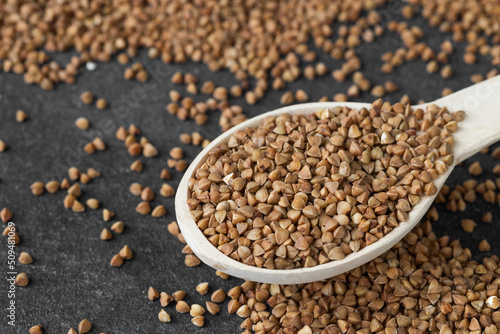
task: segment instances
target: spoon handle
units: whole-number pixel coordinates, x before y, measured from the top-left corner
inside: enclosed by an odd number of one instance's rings
[[[469,87],[435,101],[438,106],[445,106],[451,111],[465,110],[465,119],[458,124],[458,131],[454,134],[455,142],[454,148],[456,163],[460,162],[464,160],[478,152],[482,149],[500,140],[500,75]]]

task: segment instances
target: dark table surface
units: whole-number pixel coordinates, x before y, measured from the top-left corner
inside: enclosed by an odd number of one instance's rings
[[[20,75],[0,73],[0,138],[9,144],[9,150],[0,154],[0,208],[7,207],[14,212],[13,220],[19,231],[21,242],[15,249],[16,253],[27,251],[34,257],[34,263],[30,265],[17,264],[15,270],[29,274],[30,285],[16,290],[16,327],[7,326],[6,309],[7,301],[7,242],[0,244],[0,264],[2,280],[0,284],[0,333],[26,333],[31,325],[42,324],[46,333],[66,333],[70,327],[76,328],[80,320],[87,317],[94,325],[93,333],[176,333],[187,330],[203,333],[238,333],[241,319],[226,312],[226,303],[218,316],[207,315],[205,327],[198,329],[192,325],[188,314],[178,315],[172,305],[165,309],[173,316],[170,324],[161,323],[156,316],[161,308],[159,300],[152,302],[147,299],[148,286],[171,293],[179,289],[188,290],[187,301],[204,305],[210,294],[202,297],[194,290],[197,283],[210,282],[210,293],[219,288],[227,289],[242,282],[234,277],[226,281],[216,276],[214,270],[204,265],[194,268],[185,267],[181,244],[167,230],[166,225],[175,219],[174,199],[156,198],[153,205],[165,204],[169,214],[159,219],[140,215],[134,211],[139,200],[127,191],[133,181],[152,187],[158,194],[162,181],[159,176],[161,169],[165,168],[169,150],[176,145],[183,148],[190,162],[202,148],[183,144],[179,140],[180,133],[197,131],[211,140],[219,134],[218,112],[212,112],[208,124],[200,126],[191,120],[183,122],[165,111],[169,90],[176,89],[185,95],[184,87],[175,86],[169,81],[175,71],[194,73],[202,82],[210,79],[218,85],[236,84],[234,77],[227,71],[212,73],[202,64],[165,65],[159,60],[151,60],[142,52],[136,60],[142,62],[150,74],[149,82],[126,81],[123,77],[124,66],[116,62],[98,63],[95,71],[83,70],[75,85],[58,85],[54,91],[44,92],[37,86],[27,86]],[[381,84],[390,79],[401,88],[398,92],[386,96],[386,100],[396,103],[404,92],[415,102],[421,99],[429,101],[439,98],[445,86],[457,90],[470,85],[470,74],[485,73],[492,68],[489,59],[479,57],[478,65],[468,66],[461,61],[465,44],[460,44],[451,59],[455,75],[446,81],[437,74],[428,74],[422,61],[407,63],[390,74],[380,74],[381,53],[403,47],[397,34],[388,32],[374,43],[365,45],[357,50],[363,62],[363,71],[373,84]],[[500,236],[498,204],[489,204],[480,199],[461,213],[450,213],[438,206],[441,217],[433,226],[439,235],[447,234],[471,248],[476,259],[485,256],[477,251],[478,242],[486,236],[492,245],[492,254],[499,254],[500,246],[494,241]],[[35,181],[61,180],[70,165],[85,170],[91,166],[102,173],[102,177],[82,186],[84,200],[93,197],[98,198],[104,206],[117,214],[111,222],[103,222],[101,210],[73,213],[62,206],[65,191],[36,197],[31,194],[29,186]],[[115,136],[116,128],[134,123],[160,151],[159,157],[145,160],[144,173],[133,173],[128,167],[134,160]],[[288,90],[304,89],[314,101],[346,90],[352,82],[337,83],[328,75],[310,82],[304,78],[287,86]],[[233,104],[243,105],[247,118],[280,107],[279,99],[284,91],[268,93],[264,99],[254,106],[247,105],[242,98],[229,100]],[[411,19],[410,23],[420,26],[426,34],[424,40],[437,50],[440,43],[451,36],[441,34],[421,19]],[[468,235],[460,229],[460,219],[471,218],[479,222],[482,212],[493,211],[494,220],[491,224],[479,223],[475,234]],[[98,110],[93,106],[83,105],[78,96],[86,89],[109,101],[110,109]],[[108,261],[125,243],[133,249],[135,256],[120,268],[111,268]],[[125,232],[106,242],[100,240],[100,230],[121,219],[126,225]],[[98,135],[106,142],[107,150],[88,157],[81,148]],[[481,161],[485,172],[477,180],[496,177],[491,171],[497,161],[489,155],[479,154],[471,159]],[[470,177],[467,172],[468,160],[453,172],[447,184],[454,185]],[[79,131],[74,124],[74,120],[82,115],[92,122],[89,131]],[[330,70],[339,68],[341,63],[318,51],[320,60],[325,62]],[[30,117],[26,123],[16,123],[15,111],[23,109]],[[170,184],[176,186],[183,174],[175,172]],[[366,93],[354,100],[371,102],[374,98]],[[53,56],[61,62],[68,61],[71,53]],[[388,10],[390,19],[402,20],[396,11]]]

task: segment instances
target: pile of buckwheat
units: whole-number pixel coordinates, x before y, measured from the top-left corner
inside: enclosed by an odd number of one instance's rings
[[[190,198],[187,203],[193,218],[206,237],[225,255],[249,265],[271,269],[291,269],[299,267],[309,267],[341,259],[377,241],[407,219],[409,211],[420,201],[421,196],[432,196],[438,191],[433,181],[453,163],[452,146],[457,124],[464,116],[463,110],[452,114],[446,109],[431,104],[424,110],[398,104],[393,105],[378,100],[368,109],[357,110],[344,107],[320,110],[310,115],[283,115],[267,118],[257,127],[237,131],[228,141],[209,152],[205,163],[197,169],[189,183]]]
[[[498,287],[500,277],[499,258],[495,256],[485,258],[482,263],[471,260],[470,250],[462,248],[457,240],[451,242],[448,236],[438,238],[432,230],[431,222],[427,220],[415,229],[389,251],[370,262],[349,272],[325,281],[299,285],[274,285],[245,282],[228,293],[232,299],[229,310],[246,319],[242,322],[241,327],[249,334],[251,329],[256,333],[338,334],[343,333],[438,333],[442,334],[461,333],[497,333],[500,322],[500,303]]]

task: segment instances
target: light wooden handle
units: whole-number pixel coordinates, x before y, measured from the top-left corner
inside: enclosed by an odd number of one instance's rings
[[[483,148],[488,146],[500,140],[500,75],[469,87],[433,102],[440,106],[446,106],[451,112],[461,110],[465,111],[466,115],[464,120],[458,124],[458,131],[454,134],[455,142],[453,149],[457,163],[466,159],[478,152]]]

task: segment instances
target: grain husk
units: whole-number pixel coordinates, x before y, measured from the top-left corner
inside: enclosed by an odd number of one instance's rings
[[[9,222],[10,220],[13,216],[12,212],[7,208],[3,208],[0,212],[0,219],[5,223]]]
[[[79,323],[78,328],[79,334],[81,334],[88,333],[92,328],[92,324],[89,320],[85,319],[84,319]]]
[[[114,225],[111,226],[111,230],[119,234],[121,234],[123,232],[124,228],[124,223],[122,221],[118,221],[112,224]]]
[[[170,322],[171,320],[171,316],[163,309],[159,312],[158,317],[161,322]]]
[[[124,259],[129,260],[133,258],[133,252],[128,245],[126,245],[120,250],[119,255]]]
[[[24,265],[31,264],[33,261],[33,259],[29,253],[25,252],[21,252],[18,259],[21,264],[26,264]]]
[[[29,279],[26,273],[21,273],[17,275],[15,279],[15,283],[17,286],[24,287],[28,285],[29,281]]]
[[[154,300],[160,297],[160,294],[158,290],[151,286],[150,286],[148,290],[148,299],[150,300]]]
[[[30,334],[42,334],[42,325],[38,324],[40,325],[36,325],[30,328],[29,331]]]
[[[176,303],[176,311],[180,313],[186,313],[190,312],[190,307],[185,301],[181,300]]]

